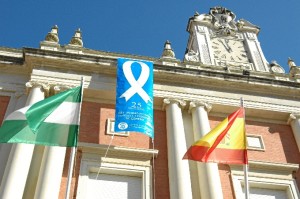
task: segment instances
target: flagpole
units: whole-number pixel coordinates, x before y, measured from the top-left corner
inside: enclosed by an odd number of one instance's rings
[[[249,188],[248,173],[248,164],[244,164],[243,167],[244,172],[244,176],[245,186],[244,185],[245,189],[244,189],[245,191],[245,199],[249,199]],[[244,102],[242,96],[241,99],[241,107],[244,108]],[[244,114],[244,121],[245,119],[245,112]],[[244,124],[245,126],[245,123]]]
[[[75,146],[73,147],[71,147],[71,151],[69,163],[68,176],[67,181],[67,185],[66,190],[65,199],[69,199],[70,195],[70,190],[71,186],[72,178],[73,169],[75,160],[75,154],[77,150],[77,147]],[[81,111],[83,96],[84,79],[85,78],[81,77],[81,98],[79,110],[78,121],[79,126],[78,129],[78,133],[79,135],[80,121]]]

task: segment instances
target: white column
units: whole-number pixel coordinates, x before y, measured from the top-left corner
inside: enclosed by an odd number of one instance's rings
[[[223,197],[222,190],[219,173],[218,167],[217,163],[204,163],[198,162],[197,165],[198,167],[199,181],[201,198],[204,199],[208,198],[211,199],[222,199]],[[207,111],[208,113],[212,107],[208,103],[200,102],[191,102],[189,109],[192,114],[194,137],[195,142],[205,135],[211,130],[210,127]]]
[[[27,96],[24,93],[23,95],[20,93],[16,93],[15,95],[11,97],[8,107],[6,111],[5,118],[11,113],[15,110],[22,108],[25,105]],[[12,144],[0,144],[0,187],[1,185],[2,177],[3,177],[6,165],[12,146]]]
[[[185,106],[185,102],[184,101],[169,99],[164,99],[164,106],[166,110],[167,133],[168,155],[169,184],[170,190],[170,199],[192,199],[192,193],[190,175],[189,165],[188,161],[182,159],[187,149],[185,134],[182,115],[181,108]]]
[[[44,152],[37,183],[34,198],[37,199],[49,199],[58,198],[62,176],[65,157],[66,151],[66,147],[50,146],[46,146]],[[56,93],[60,91],[60,87],[56,86],[54,88]]]
[[[0,199],[20,199],[22,198],[31,161],[34,148],[35,145],[29,144],[13,144],[8,160],[5,170],[0,189]],[[33,85],[36,86],[32,88],[27,100],[26,105],[30,105],[44,99],[44,94],[42,86],[37,85]],[[25,86],[32,86],[30,83]]]
[[[292,113],[294,114],[290,114],[290,116],[288,122],[291,126],[296,142],[299,150],[300,152],[300,114]]]
[[[43,157],[39,175],[35,194],[34,198],[37,199],[49,199],[58,198],[62,176],[63,169],[66,150],[66,147],[58,147],[54,146],[50,147],[46,146],[45,149]]]

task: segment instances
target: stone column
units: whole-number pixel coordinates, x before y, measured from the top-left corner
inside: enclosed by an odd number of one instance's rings
[[[45,147],[42,145],[35,145],[30,166],[26,183],[24,190],[23,197],[23,199],[31,199],[34,197],[34,193],[36,188],[37,181],[41,164],[43,153]],[[50,86],[48,85],[43,84],[42,87],[44,91],[45,96],[48,96],[49,94]]]
[[[169,175],[170,197],[172,199],[192,199],[192,193],[190,175],[189,165],[188,161],[182,159],[187,149],[185,134],[182,115],[181,108],[185,106],[185,102],[181,100],[168,99],[164,99],[164,107],[166,110],[167,135],[168,153],[168,163]]]
[[[37,199],[43,198],[44,199],[49,199],[58,198],[59,195],[60,185],[62,177],[64,163],[66,151],[66,147],[50,146],[46,146],[44,151],[38,179],[35,193],[34,198]],[[54,87],[55,93],[59,92],[61,88],[57,86]]]
[[[13,144],[8,160],[5,170],[0,189],[0,198],[7,199],[13,198],[14,199],[20,199],[22,198],[29,170],[33,152],[35,145],[29,144]],[[26,83],[27,88],[32,88],[26,102],[26,106],[33,104],[39,101],[44,99],[44,91],[42,85],[34,84]]]
[[[205,163],[199,162],[197,163],[199,178],[200,190],[201,198],[206,199],[206,198],[213,199],[222,199],[223,197],[222,190],[219,173],[218,167],[217,163]],[[194,136],[195,142],[201,138],[205,135],[211,130],[208,118],[208,113],[211,109],[211,105],[207,103],[203,102],[191,102],[189,107],[189,111],[190,111],[192,115],[193,125]]]
[[[5,116],[5,118],[12,112],[21,108],[25,106],[27,95],[26,97],[25,93],[16,93],[15,95],[11,97],[7,110]],[[0,184],[1,186],[1,181],[4,174],[5,169],[12,146],[12,144],[0,144]]]
[[[300,151],[300,113],[294,113],[290,114],[290,116],[288,120],[288,124],[290,124],[296,141],[299,151]]]

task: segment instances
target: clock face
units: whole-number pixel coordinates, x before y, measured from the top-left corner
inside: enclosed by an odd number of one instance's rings
[[[214,57],[218,59],[223,60],[234,62],[249,62],[249,60],[243,42],[239,40],[226,39],[222,38],[216,38],[212,39],[212,46],[214,53]]]

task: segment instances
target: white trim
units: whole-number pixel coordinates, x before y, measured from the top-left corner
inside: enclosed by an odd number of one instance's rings
[[[255,161],[249,161],[249,189],[251,195],[251,187],[270,189],[279,190],[285,190],[289,199],[296,199],[300,198],[299,190],[298,190],[296,182],[293,177],[293,171],[297,171],[299,168],[298,164],[280,163],[263,162]],[[238,165],[230,165],[231,171],[231,176],[233,183],[234,193],[236,198],[244,198],[244,194],[242,190],[244,183],[244,179],[242,167]]]
[[[247,139],[247,148],[248,150],[252,150],[265,151],[265,146],[261,135],[248,134],[246,135]],[[258,139],[259,143],[260,146],[258,147],[252,145],[252,147],[249,143],[249,138],[254,138]]]
[[[120,132],[116,132],[114,131],[115,119],[113,118],[108,118],[107,121],[106,130],[106,134],[108,135],[123,136],[127,137],[131,134],[130,133],[129,131]]]
[[[89,179],[88,177],[90,173],[97,173],[100,171],[101,174],[114,174],[119,175],[141,177],[143,183],[142,186],[142,199],[152,199],[152,174],[151,159],[153,155],[157,155],[158,151],[157,150],[141,149],[122,147],[114,147],[110,149],[107,158],[103,158],[108,145],[103,145],[84,143],[78,143],[79,148],[82,152],[82,157],[80,167],[80,172],[78,181],[77,198],[80,199],[85,199],[87,194],[87,182]]]

